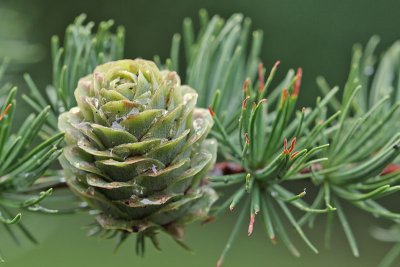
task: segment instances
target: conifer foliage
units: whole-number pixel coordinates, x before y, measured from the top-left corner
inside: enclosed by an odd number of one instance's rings
[[[283,243],[295,257],[300,255],[286,226],[288,222],[312,251],[318,254],[318,249],[304,232],[305,225],[312,226],[317,217],[326,216],[326,242],[329,243],[333,223],[340,225],[354,256],[360,255],[354,230],[355,223],[349,220],[343,206],[349,204],[381,220],[389,221],[394,226],[388,230],[377,228],[372,233],[377,239],[397,243],[380,264],[385,267],[394,263],[400,253],[398,229],[400,213],[383,205],[383,197],[397,198],[400,187],[400,46],[398,42],[388,49],[379,60],[374,51],[379,42],[379,37],[373,36],[365,47],[354,45],[349,75],[340,98],[339,87],[331,87],[323,77],[317,77],[317,84],[322,93],[314,107],[302,108],[296,100],[302,92],[303,69],[289,70],[282,81],[276,81],[276,73],[281,71],[278,60],[270,69],[265,68],[260,57],[263,34],[261,30],[251,31],[251,20],[237,13],[226,20],[217,15],[210,17],[204,9],[199,14],[200,30],[195,32],[192,19],[184,19],[182,34],[173,35],[170,56],[164,61],[155,55],[154,63],[146,60],[123,60],[124,29],[119,27],[114,31],[112,21],[102,22],[95,31],[93,22],[85,23],[85,16],[81,15],[67,28],[63,43],[56,37],[52,38],[53,79],[45,90],[39,90],[29,75],[23,75],[30,92],[22,97],[35,111],[15,132],[12,125],[16,107],[15,97],[17,90],[7,85],[0,87],[0,220],[14,238],[14,227],[19,227],[30,239],[35,240],[20,221],[23,210],[54,212],[41,206],[40,202],[52,192],[51,186],[63,183],[65,176],[72,191],[81,196],[97,219],[90,231],[94,234],[102,233],[110,238],[117,236],[119,245],[133,232],[137,233],[137,253],[143,255],[147,238],[158,248],[156,232],[167,232],[182,246],[181,226],[200,218],[209,223],[226,211],[237,218],[216,266],[221,266],[239,231],[246,230],[250,237],[255,227],[262,227],[273,243]],[[315,192],[310,200],[304,198],[308,190]],[[61,165],[51,164],[62,154]],[[300,186],[306,183],[313,188],[307,189]],[[0,76],[4,73],[6,61],[0,71]]]

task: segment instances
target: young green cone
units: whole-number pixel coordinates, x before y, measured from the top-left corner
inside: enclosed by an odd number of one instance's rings
[[[139,232],[138,238],[151,237],[153,241],[155,231],[165,231],[172,235],[178,242],[181,238],[182,226],[192,221],[206,217],[210,207],[217,197],[213,189],[204,183],[204,178],[215,161],[217,141],[205,139],[213,123],[208,111],[196,108],[197,93],[191,88],[180,84],[180,77],[174,72],[160,71],[153,62],[139,59],[115,61],[98,66],[93,73],[81,79],[75,92],[78,106],[59,116],[59,129],[65,132],[67,145],[64,150],[61,160],[69,186],[94,209],[100,211],[96,218],[103,229],[120,232],[124,240],[128,232]]]

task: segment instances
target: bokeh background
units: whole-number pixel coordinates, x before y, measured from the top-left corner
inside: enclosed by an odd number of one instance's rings
[[[394,0],[377,1],[373,0],[301,0],[258,0],[182,0],[176,1],[156,0],[70,0],[66,1],[50,0],[0,0],[0,58],[9,55],[13,61],[8,78],[25,90],[21,77],[22,72],[29,72],[42,89],[47,84],[51,76],[49,41],[53,33],[62,36],[67,25],[80,13],[87,13],[89,19],[97,22],[111,18],[119,25],[125,25],[127,37],[125,54],[127,58],[143,57],[151,59],[155,53],[164,58],[168,55],[172,34],[181,30],[181,23],[184,17],[192,17],[196,22],[198,10],[204,7],[212,14],[219,14],[226,18],[233,13],[240,12],[252,18],[254,28],[261,28],[264,32],[264,42],[262,58],[268,68],[277,60],[281,60],[280,70],[301,66],[304,72],[301,101],[302,105],[312,105],[318,92],[314,79],[319,75],[325,76],[331,85],[344,85],[349,68],[352,44],[359,42],[365,44],[374,33],[382,38],[379,52],[400,38],[400,1]],[[194,254],[186,253],[166,237],[161,238],[164,252],[160,253],[149,247],[145,259],[135,256],[133,239],[127,242],[118,252],[114,253],[114,242],[87,237],[82,227],[92,221],[89,216],[82,214],[76,216],[34,217],[28,214],[24,218],[25,223],[36,232],[41,244],[37,246],[26,244],[17,247],[0,228],[0,248],[7,261],[4,266],[99,266],[214,266],[224,246],[237,214],[233,213],[224,216],[212,224],[203,226],[193,225],[187,230],[187,243],[195,250]],[[298,239],[294,240],[303,253],[301,259],[293,258],[282,244],[272,245],[264,234],[261,223],[257,221],[252,238],[247,238],[245,224],[227,259],[224,266],[327,266],[375,266],[390,246],[378,243],[369,236],[370,227],[377,221],[347,206],[352,217],[351,225],[358,239],[362,258],[353,258],[343,234],[337,226],[331,249],[323,248],[324,220],[317,220],[314,231],[309,231],[310,238],[320,247],[320,255],[313,255]],[[20,100],[18,117],[21,121],[29,111]]]

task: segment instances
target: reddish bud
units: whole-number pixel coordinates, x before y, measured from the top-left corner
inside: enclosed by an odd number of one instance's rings
[[[250,143],[249,137],[247,132],[246,134],[245,132],[245,141],[248,146]]]
[[[400,165],[396,164],[390,164],[382,171],[381,175],[384,175],[392,173],[398,171],[400,171]]]
[[[279,67],[280,61],[276,61],[273,67],[273,69],[277,69],[278,65]]]
[[[284,105],[284,104],[289,95],[289,93],[287,89],[285,89],[287,88],[283,89],[281,96],[279,109],[280,108]]]
[[[295,136],[292,140],[291,145],[288,151],[289,151],[290,154],[294,149],[296,142],[296,138]]]
[[[247,105],[247,102],[250,97],[251,96],[247,96],[244,100],[242,106],[243,109],[246,109]]]
[[[248,228],[248,236],[250,236],[252,234],[254,226],[255,218],[255,214],[251,214],[250,216],[250,220]]]
[[[285,88],[283,91],[282,95],[283,101],[284,101],[288,98],[289,94],[288,90]]]
[[[244,172],[244,169],[240,164],[232,162],[221,162],[216,164],[215,165],[213,171],[212,171],[214,175],[224,175],[235,174]]]
[[[300,152],[298,151],[294,152],[290,157],[290,159],[292,159]]]
[[[8,104],[8,105],[2,114],[0,114],[0,122],[4,117],[5,116],[6,116],[10,109],[12,105],[13,104]]]
[[[261,99],[259,102],[259,104],[261,104],[267,102],[267,99]]]
[[[294,86],[294,90],[293,95],[297,96],[299,92],[301,83],[302,75],[302,69],[300,68],[298,68],[296,76],[296,80]]]
[[[263,65],[264,64],[260,63],[258,68],[259,84],[259,88],[260,92],[262,92],[264,88],[265,84],[263,74]]]
[[[284,142],[284,147],[283,154],[287,154],[288,153],[287,146],[287,140],[285,137]]]
[[[216,116],[215,115],[215,113],[211,107],[208,107],[208,110],[212,117]]]
[[[247,91],[248,86],[250,81],[251,80],[247,79],[244,81],[243,88],[243,92],[246,93]]]
[[[210,223],[214,221],[215,219],[215,217],[213,216],[209,216],[209,217],[202,221],[200,225],[202,225]]]
[[[223,262],[223,258],[222,257],[218,259],[220,260],[217,261],[217,263],[216,267],[221,267]]]

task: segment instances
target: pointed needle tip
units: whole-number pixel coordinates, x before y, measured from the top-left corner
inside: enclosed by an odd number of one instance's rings
[[[250,219],[249,225],[248,228],[248,235],[249,237],[252,233],[254,228],[255,217],[255,214],[251,214]]]

